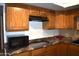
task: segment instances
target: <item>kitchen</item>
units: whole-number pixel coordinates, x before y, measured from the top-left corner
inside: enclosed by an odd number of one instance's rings
[[[47,8],[46,9],[47,5],[51,5],[51,3],[45,3],[45,4],[43,3],[38,3],[34,4],[28,3],[30,4],[25,3],[27,4],[15,3],[6,3],[5,5],[5,9],[4,14],[5,12],[4,27],[5,25],[4,32],[4,52],[5,50],[4,54],[6,55],[19,56],[79,56],[79,45],[78,47],[79,43],[79,26],[78,28],[79,24],[79,16],[78,18],[79,14],[79,8],[76,4],[76,9],[75,6],[69,8],[69,6],[67,9],[63,10],[56,10]],[[43,7],[39,6],[42,5]],[[57,7],[59,7],[58,5]],[[62,8],[61,6],[60,8]],[[46,5],[46,8],[45,6]]]

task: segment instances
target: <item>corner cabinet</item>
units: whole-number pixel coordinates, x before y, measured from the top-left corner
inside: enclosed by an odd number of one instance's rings
[[[69,46],[69,55],[72,56],[79,56],[79,45],[75,45],[73,44]]]
[[[47,56],[56,56],[56,51],[55,46],[57,45],[50,45],[52,46],[48,46],[47,49]]]
[[[55,44],[56,54],[58,56],[67,56],[68,54],[68,50],[67,52],[68,46],[68,44],[64,43],[60,43],[56,45]]]
[[[56,16],[55,25],[55,29],[74,29],[74,15],[68,13],[64,11],[60,12],[62,11],[58,12],[56,12]]]
[[[77,18],[76,25],[78,31],[79,29],[79,18]]]
[[[6,19],[7,17],[6,22],[6,30],[9,31],[19,31],[28,30],[29,28],[29,16],[28,9],[18,7],[8,6],[7,5],[7,8]]]

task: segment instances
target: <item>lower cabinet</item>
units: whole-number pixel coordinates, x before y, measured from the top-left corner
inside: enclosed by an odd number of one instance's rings
[[[48,46],[46,50],[47,50],[47,56],[55,56],[56,54],[55,45],[50,45],[52,46]]]
[[[57,54],[55,55],[60,56],[67,56],[68,51],[67,53],[67,51],[68,45],[64,43],[61,43],[55,46],[57,47],[56,48],[55,47],[56,51]]]
[[[30,53],[32,53],[32,56],[42,56],[46,55],[46,48],[42,48],[34,50]]]
[[[69,48],[69,55],[72,56],[79,56],[79,45],[70,45]]]
[[[57,44],[48,46],[44,48],[40,48],[29,52],[25,52],[14,55],[17,56],[79,56],[79,45],[74,45],[66,43],[59,43]]]
[[[47,52],[48,56],[67,56],[68,54],[68,44],[62,43],[58,43],[60,44],[57,44],[50,46],[47,47]]]

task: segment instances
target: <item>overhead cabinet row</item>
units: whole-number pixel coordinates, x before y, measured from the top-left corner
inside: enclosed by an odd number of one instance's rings
[[[36,16],[47,17],[48,19],[47,25],[50,26],[51,26],[50,23],[50,22],[52,18],[49,18],[55,14],[53,10],[52,12],[54,13],[52,14],[50,11],[50,10],[38,7],[28,6],[21,5],[15,4],[17,5],[13,4],[8,4],[6,10],[7,10],[6,13],[6,19],[7,17],[6,22],[6,30],[9,31],[19,31],[23,30],[21,31],[25,30],[29,30],[29,16]],[[50,15],[51,13],[52,15]],[[49,24],[48,25],[48,23],[49,23]],[[46,27],[46,26],[45,25],[45,27]]]
[[[60,12],[62,11],[58,12],[56,12],[56,16],[55,27],[57,29],[74,29],[74,19],[73,15],[70,14],[64,11]]]
[[[48,19],[48,21],[47,22],[43,22],[43,29],[51,30],[54,29],[74,29],[75,26],[73,25],[75,24],[74,21],[74,15],[73,14],[62,11],[53,11],[46,9],[38,7],[22,5],[21,3],[21,5],[15,4],[8,4],[6,10],[7,10],[6,13],[6,30],[9,31],[18,31],[29,30],[29,16],[36,16],[47,17]]]

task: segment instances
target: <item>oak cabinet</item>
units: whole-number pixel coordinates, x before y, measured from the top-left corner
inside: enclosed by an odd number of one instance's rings
[[[24,52],[14,55],[15,56],[79,56],[79,46],[78,45],[74,45],[70,43],[59,43],[57,44],[48,46],[44,48],[41,48],[33,50],[28,52]]]
[[[7,16],[6,25],[6,30],[9,31],[17,31],[28,30],[29,28],[29,15],[28,17],[29,14],[27,9],[22,8],[18,7],[13,7],[9,6],[7,7],[7,11],[6,18]]]
[[[56,12],[56,16],[55,27],[57,29],[74,29],[74,15],[68,13],[64,11],[62,12]]]
[[[79,30],[79,21],[77,19],[77,26],[76,24],[77,28],[75,29]]]
[[[64,43],[60,43],[58,44],[57,44],[47,47],[47,52],[48,56],[67,56],[68,54],[68,44]]]
[[[30,15],[35,16],[39,16],[44,17],[48,16],[46,14],[48,10],[43,8],[31,6],[30,8],[29,6]]]
[[[40,16],[45,17],[47,16],[47,13],[49,10],[42,8],[40,8]]]
[[[43,23],[43,29],[51,30],[54,29],[55,25],[55,13],[53,12],[48,12],[47,15],[48,21]]]
[[[68,16],[69,20],[69,27],[73,29],[75,29],[75,20],[74,22],[75,18],[74,20],[74,16],[75,15],[71,14]]]
[[[61,44],[56,45],[56,52],[57,54],[55,55],[60,56],[67,56],[68,51],[67,50],[68,46],[67,48],[67,44],[63,43],[59,43]]]
[[[79,30],[79,16],[75,16],[75,22],[76,26],[75,24],[76,30]]]
[[[56,29],[63,29],[65,25],[64,17],[64,13],[62,12],[56,12],[56,15],[55,26]]]
[[[48,46],[47,49],[47,56],[56,56],[56,52],[55,45],[50,45],[52,46]]]
[[[46,55],[46,48],[42,48],[34,50],[30,53],[32,53],[32,56],[42,56]]]
[[[35,16],[39,16],[40,15],[40,11],[38,7],[29,7],[29,11],[30,15]]]
[[[31,52],[23,52],[21,53],[16,54],[13,56],[31,56]]]
[[[79,8],[75,8],[75,9],[68,10],[67,12],[69,12],[70,16],[69,17],[70,21],[72,22],[69,23],[74,25],[71,25],[72,28],[76,30],[78,30],[79,27],[78,26],[76,17],[79,16]]]
[[[69,48],[69,52],[70,54],[68,55],[73,56],[79,56],[79,46],[77,45],[70,45]]]

